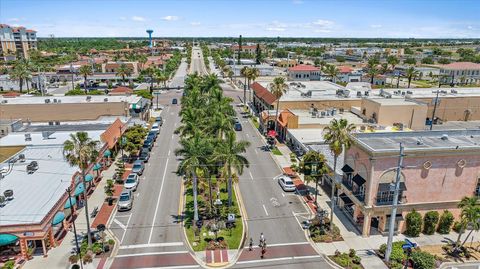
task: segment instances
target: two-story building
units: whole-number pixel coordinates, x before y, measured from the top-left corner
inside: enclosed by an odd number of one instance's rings
[[[440,82],[443,84],[463,85],[464,84],[480,84],[480,64],[468,62],[454,62],[440,67]]]
[[[403,169],[401,171],[397,214],[395,218],[395,231],[402,232],[405,228],[404,219],[405,215],[414,209],[422,214],[432,210],[441,213],[445,210],[451,211],[455,217],[459,217],[458,203],[463,197],[479,195],[480,161],[480,130],[449,130],[445,131],[426,131],[383,133],[357,133],[352,136],[354,140],[353,146],[345,153],[342,170],[343,174],[338,202],[339,206],[343,211],[362,231],[362,236],[368,236],[372,234],[388,232],[388,226],[394,195],[392,184],[395,180],[399,154],[399,146],[401,142],[404,147]]]
[[[312,65],[308,65],[300,64],[302,65],[297,65],[288,69],[288,80],[305,81],[320,80],[321,76],[321,74],[320,69]]]

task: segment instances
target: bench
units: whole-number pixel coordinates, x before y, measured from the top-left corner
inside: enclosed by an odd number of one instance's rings
[[[95,218],[98,213],[99,209],[98,211],[98,206],[96,206],[93,210],[91,214],[91,218]]]

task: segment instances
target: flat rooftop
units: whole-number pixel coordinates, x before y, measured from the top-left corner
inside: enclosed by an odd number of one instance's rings
[[[298,120],[299,125],[305,124],[306,125],[310,124],[313,125],[327,125],[334,119],[347,119],[349,123],[352,123],[356,125],[360,125],[364,124],[362,118],[361,118],[353,113],[346,111],[341,114],[337,112],[334,116],[325,116],[323,117],[319,115],[313,117],[309,110],[304,110],[290,109],[291,112],[299,117]]]
[[[70,135],[78,131],[77,129],[72,131],[59,131],[61,132],[49,131],[48,138],[44,137],[44,132],[13,132],[4,137],[0,138],[0,146],[6,146],[39,145],[62,145],[66,140],[70,139]],[[100,141],[100,134],[104,133],[105,129],[100,129],[102,130],[86,131],[91,139]],[[30,137],[29,139],[26,137]]]
[[[62,122],[58,125],[51,125],[47,122],[36,122],[24,125],[22,129],[19,130],[22,132],[38,132],[47,131],[64,132],[71,131],[69,132],[78,131],[93,131],[106,130],[116,119],[120,119],[123,122],[128,122],[132,117],[116,116],[101,116],[97,120],[89,121],[72,121]]]
[[[292,136],[300,143],[304,144],[319,143],[323,143],[324,139],[323,138],[323,128],[301,128],[299,129],[288,129],[287,132]]]
[[[9,189],[13,190],[14,195],[14,199],[8,202],[4,207],[0,207],[0,226],[5,225],[14,225],[35,224],[40,223],[62,197],[65,193],[66,188],[70,185],[72,177],[78,168],[70,166],[63,158],[62,151],[64,147],[56,145],[57,146],[35,146],[27,147],[23,150],[19,152],[25,154],[26,159],[25,163],[15,162],[10,173],[0,180],[0,194]],[[39,169],[32,174],[27,174],[26,167],[32,161],[38,161]]]
[[[395,98],[381,98],[376,97],[378,98],[371,98],[367,99],[370,100],[383,106],[403,106],[422,105],[427,105],[421,102],[417,102],[410,100]]]
[[[457,150],[462,151],[471,150],[480,151],[480,130],[434,130],[432,131],[420,131],[384,133],[356,133],[353,135],[358,145],[371,152],[391,152],[397,154],[399,150],[399,143],[404,144],[405,152],[412,151],[446,151]]]
[[[86,96],[25,96],[21,96],[13,98],[7,98],[0,96],[0,103],[3,105],[28,104],[46,104],[45,101],[46,99],[50,99],[50,104],[55,104],[54,98],[58,101],[59,99],[61,103],[111,103],[126,102],[130,104],[136,104],[143,98],[136,95],[125,96],[115,95],[110,96],[104,95],[92,95],[90,101],[87,100]],[[107,101],[104,100],[107,99]]]

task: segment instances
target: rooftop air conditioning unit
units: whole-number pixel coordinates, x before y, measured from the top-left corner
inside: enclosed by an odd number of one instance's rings
[[[451,89],[451,93],[453,94],[457,94],[459,92],[457,90],[453,89]]]
[[[86,99],[87,102],[90,102],[92,98],[91,96],[87,96]]]
[[[53,99],[53,103],[57,103],[57,99]]]
[[[361,97],[362,96],[362,92],[361,91],[357,91],[357,97]]]
[[[411,91],[407,91],[407,94],[413,94],[413,92]]]
[[[441,139],[444,140],[448,140],[448,135],[446,134],[442,134]]]
[[[8,103],[8,100],[2,100],[3,105],[4,104]]]
[[[32,141],[31,134],[27,133],[25,135],[24,133],[25,141]]]
[[[4,207],[6,204],[6,200],[5,196],[1,195],[0,196],[0,207]]]
[[[61,103],[61,99],[57,99],[57,103]]]
[[[38,167],[38,163],[39,162],[33,161],[29,163],[26,168],[27,174],[31,174],[34,173],[37,169],[38,171],[39,165]]]
[[[365,91],[364,94],[365,96],[369,96],[369,91]]]
[[[13,191],[12,189],[8,189],[4,191],[4,196],[7,201],[13,200],[14,196],[13,198]]]
[[[108,98],[104,98],[104,102],[108,102]]]
[[[25,162],[25,158],[26,160],[25,155],[26,154],[19,154],[18,159],[21,163]]]
[[[50,104],[50,99],[45,99],[44,102],[48,104],[49,102]]]

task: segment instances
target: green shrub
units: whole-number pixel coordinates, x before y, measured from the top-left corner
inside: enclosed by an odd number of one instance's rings
[[[439,220],[439,213],[436,211],[430,211],[425,214],[423,222],[424,222],[424,226],[423,231],[424,234],[430,235],[434,234]]]
[[[450,233],[452,225],[454,221],[454,219],[453,215],[450,211],[446,210],[442,213],[442,214],[439,221],[438,228],[437,232],[441,234],[446,234]]]
[[[420,251],[414,251],[411,255],[411,260],[413,261],[415,269],[434,269],[435,267],[435,257],[432,255],[426,252]]]
[[[460,233],[463,228],[463,226],[461,222],[457,221],[455,221],[453,225],[453,227],[452,227],[455,232]]]
[[[15,267],[15,261],[7,261],[2,267],[2,269],[14,269]]]
[[[405,234],[412,237],[418,237],[422,229],[422,218],[421,214],[414,210],[413,211],[407,214],[406,217],[406,229]]]
[[[407,257],[403,250],[402,245],[406,243],[405,241],[394,241],[392,245],[392,251],[390,256],[390,260],[399,263],[403,263],[401,262],[407,258]],[[385,255],[386,249],[386,244],[382,244],[380,247],[379,252],[384,255]]]

